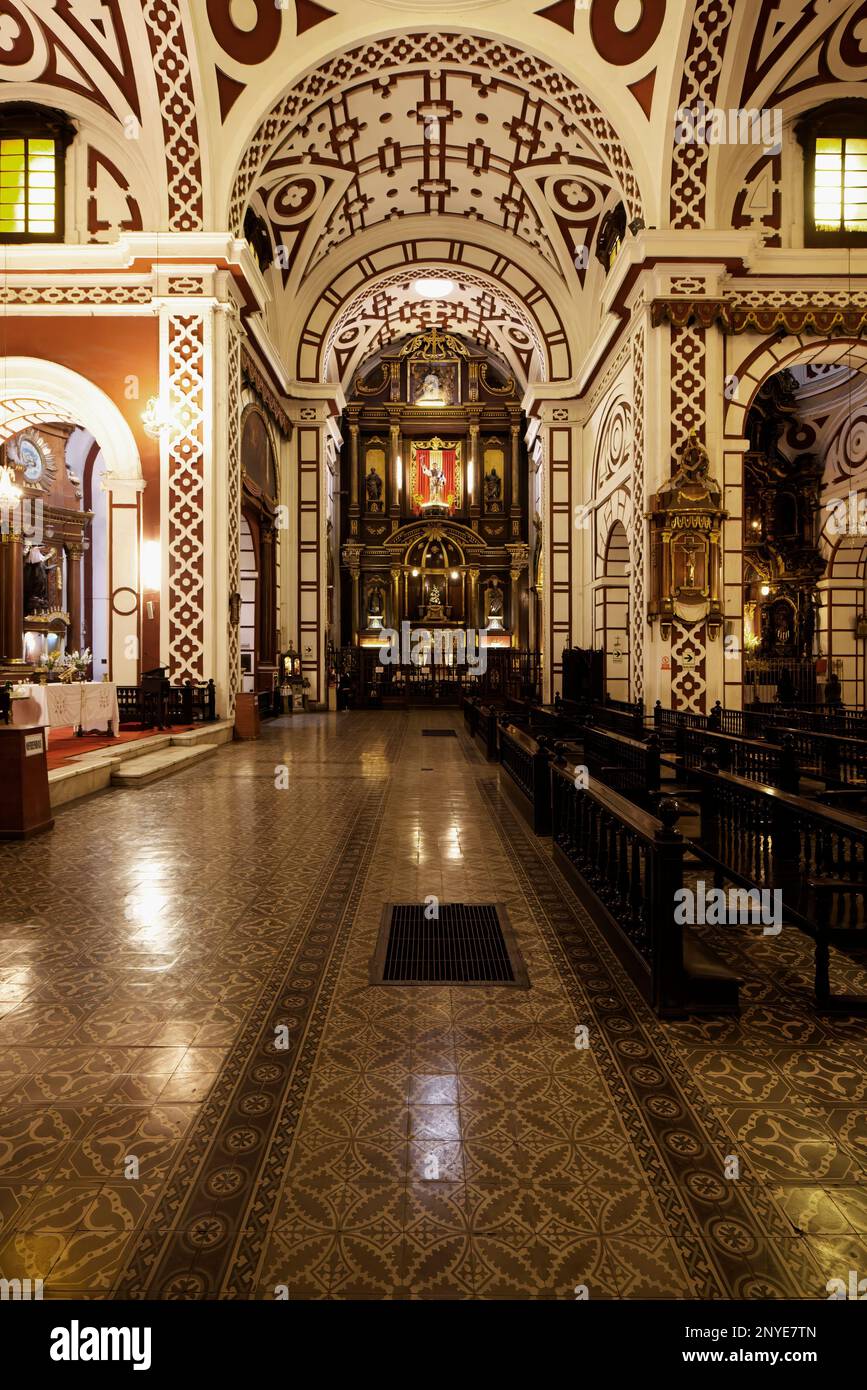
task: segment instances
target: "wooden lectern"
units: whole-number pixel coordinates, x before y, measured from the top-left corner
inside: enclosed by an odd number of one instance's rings
[[[42,727],[18,727],[0,724],[0,840],[19,840],[52,829],[54,824],[50,806],[46,749],[46,730]]]

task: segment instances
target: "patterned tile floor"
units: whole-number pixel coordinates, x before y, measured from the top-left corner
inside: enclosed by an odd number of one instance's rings
[[[660,1024],[640,1000],[551,861],[549,842],[532,837],[453,711],[296,717],[266,728],[259,743],[233,745],[208,764],[138,793],[107,793],[61,811],[51,837],[0,850],[0,1277],[43,1278],[46,1297],[225,1298],[573,1298],[580,1284],[595,1298],[826,1298],[825,1281],[867,1268],[867,1024],[816,1018],[810,1003],[807,945],[785,932],[775,943],[734,928],[724,946],[745,977],[742,1018]],[[367,975],[384,901],[418,901],[433,893],[443,901],[499,901],[506,905],[530,974],[531,990],[368,987]],[[423,740],[429,726],[456,728],[458,740]],[[579,1025],[588,1028],[588,1048],[574,1046]]]

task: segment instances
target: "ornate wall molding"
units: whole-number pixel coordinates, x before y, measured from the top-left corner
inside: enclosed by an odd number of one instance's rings
[[[201,680],[214,673],[204,671],[205,631],[205,493],[204,460],[205,418],[205,320],[199,314],[169,314],[164,322],[166,367],[171,407],[183,426],[165,443],[168,465],[167,492],[168,520],[168,639],[170,678],[174,682],[188,679]]]
[[[867,327],[867,307],[822,307],[799,305],[791,303],[764,308],[735,303],[722,299],[654,299],[650,318],[654,327],[668,321],[676,330],[696,325],[704,330],[715,325],[727,333],[736,334],[747,332],[766,334],[781,331],[793,335],[810,333],[825,337],[834,335],[857,336]]]
[[[158,93],[164,136],[168,201],[168,229],[172,231],[202,230],[204,224],[204,183],[196,111],[196,100],[183,20],[177,3],[167,3],[163,0],[142,0],[142,9],[147,29]]]
[[[241,353],[241,364],[242,378],[258,396],[282,434],[287,438],[292,435],[292,423],[287,413],[281,404],[275,392],[246,348],[242,344]]]
[[[240,592],[240,543],[242,476],[240,421],[241,417],[241,379],[242,363],[240,331],[236,316],[232,314],[227,319],[227,423],[226,459],[227,517],[227,592],[229,596]],[[234,716],[237,693],[241,686],[240,655],[240,627],[231,621],[228,611],[219,620],[225,622],[227,627],[227,676],[226,719]]]

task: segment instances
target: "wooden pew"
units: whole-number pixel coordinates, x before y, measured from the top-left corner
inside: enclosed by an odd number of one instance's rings
[[[537,835],[550,834],[551,817],[550,755],[544,735],[535,740],[514,724],[501,724],[499,732],[499,754],[501,763],[509,779],[503,785],[511,787],[516,804]]]
[[[695,773],[700,785],[701,830],[691,850],[714,871],[716,887],[726,877],[747,888],[781,892],[785,919],[815,941],[815,992],[817,1008],[827,1012],[867,1013],[867,997],[831,994],[828,963],[832,944],[849,953],[867,948],[867,822],[771,787],[710,768]]]
[[[555,858],[645,998],[660,1016],[680,1016],[690,1013],[736,1012],[738,1008],[738,978],[698,937],[675,922],[675,895],[683,886],[684,840],[675,828],[678,812],[677,804],[666,797],[660,803],[657,819],[594,780],[586,787],[576,785],[575,765],[554,763],[551,768],[552,830]]]
[[[653,733],[643,742],[614,732],[588,727],[584,733],[582,758],[572,757],[570,761],[583,761],[587,766],[589,774],[639,806],[652,811],[660,796],[660,739]],[[570,752],[576,752],[570,745]]]
[[[705,765],[709,752],[718,767],[750,780],[778,787],[797,795],[800,781],[800,770],[797,756],[790,739],[784,738],[779,745],[717,733],[711,730],[684,729],[681,733],[677,766],[691,773]]]
[[[867,795],[867,740],[857,740],[830,733],[820,733],[812,730],[775,726],[768,731],[768,738],[777,740],[788,739],[797,754],[802,770],[820,779],[825,783],[826,791],[845,791],[854,795]]]
[[[609,697],[604,703],[594,702],[589,709],[588,722],[638,740],[643,740],[646,735],[644,703],[639,699],[633,703],[614,700]]]

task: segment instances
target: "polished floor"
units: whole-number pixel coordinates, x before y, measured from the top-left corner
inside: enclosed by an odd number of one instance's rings
[[[551,861],[549,842],[532,837],[454,711],[301,716],[266,727],[259,743],[233,745],[202,766],[140,792],[108,792],[60,811],[53,835],[0,852],[0,1278],[43,1278],[45,1297],[224,1298],[619,1298],[825,1298],[829,1278],[867,1275],[867,1022],[816,1018],[810,1003],[808,950],[795,934],[757,941],[747,929],[730,929],[724,947],[744,976],[742,1018],[660,1024],[641,1001]],[[532,981],[531,989],[370,987],[366,981],[384,902],[422,899],[505,903]],[[430,726],[455,728],[457,739],[421,738]],[[574,1045],[583,1025],[590,1046]]]

